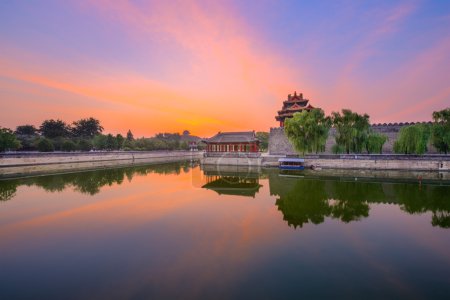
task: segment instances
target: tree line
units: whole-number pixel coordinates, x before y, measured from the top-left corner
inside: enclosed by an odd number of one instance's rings
[[[15,131],[8,128],[0,128],[0,151],[10,151],[15,150],[49,152],[60,151],[122,150],[126,151],[133,150],[141,151],[146,150],[185,150],[189,149],[189,141],[200,141],[198,137],[191,136],[189,131],[185,130],[182,135],[178,133],[160,133],[150,138],[135,138],[130,129],[125,135],[119,134],[115,135],[109,134],[102,134],[104,129],[99,120],[91,117],[82,119],[69,124],[59,119],[51,119],[43,121],[39,128],[29,124],[17,126]]]
[[[344,108],[341,112],[332,112],[330,116],[325,116],[323,109],[312,109],[314,110],[295,113],[293,117],[285,120],[285,133],[293,145],[296,151],[303,154],[324,152],[330,129],[334,127],[336,131],[335,142],[331,149],[333,153],[382,153],[383,146],[388,139],[386,135],[374,131],[370,125],[370,118],[368,114],[362,115]],[[398,137],[394,143],[394,152],[401,154],[423,154],[428,151],[430,145],[434,146],[439,152],[447,154],[450,149],[450,108],[433,112],[432,116],[433,120],[433,124],[418,124],[402,127],[399,132]]]

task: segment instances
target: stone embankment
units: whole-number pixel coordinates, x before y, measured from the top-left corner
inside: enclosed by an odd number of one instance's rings
[[[205,154],[201,161],[202,165],[210,165],[247,166],[251,167],[254,166],[262,166],[262,158],[260,153],[255,153],[249,152],[251,153],[237,152],[210,152]]]
[[[450,155],[439,155],[435,154],[419,155],[378,154],[354,154],[346,155],[323,154],[319,155],[305,155],[305,165],[307,168],[326,169],[352,169],[356,170],[360,169],[369,170],[397,170],[420,171],[450,171]],[[254,153],[206,153],[201,161],[203,165],[246,166],[278,167],[278,159],[287,155],[274,155]]]
[[[0,154],[0,177],[23,175],[33,175],[57,172],[69,172],[93,169],[118,167],[136,164],[147,164],[166,163],[194,159],[198,159],[203,156],[203,152],[177,151],[150,151],[146,152],[136,151],[110,151],[108,152],[77,152],[69,153],[65,152],[57,153],[4,153]]]
[[[361,155],[327,155],[305,155],[305,166],[309,167],[325,169],[357,169],[380,170],[397,170],[420,171],[450,171],[450,155],[396,155],[392,154],[386,155],[381,154]],[[278,164],[278,159],[286,156],[278,155],[270,155],[263,157],[262,165],[266,167],[277,166]]]

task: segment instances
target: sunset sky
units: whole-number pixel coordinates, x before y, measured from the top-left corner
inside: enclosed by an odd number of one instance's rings
[[[150,136],[158,132],[180,132],[187,128],[195,135],[208,136],[219,131],[255,130],[266,131],[278,125],[274,117],[288,93],[302,92],[314,106],[323,108],[327,113],[345,108],[371,115],[371,122],[430,121],[432,111],[450,107],[450,1],[168,1],[67,1],[32,1],[0,1],[0,126],[12,128],[25,124],[39,125],[44,119],[59,118],[68,122],[92,116],[101,120],[106,132],[124,134],[130,128],[136,136]]]

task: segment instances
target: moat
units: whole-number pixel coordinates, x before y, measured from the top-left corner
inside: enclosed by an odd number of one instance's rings
[[[249,169],[243,168],[201,169],[196,161],[158,165],[130,167],[84,172],[0,180],[0,299],[131,299],[296,299],[300,298],[445,299],[450,293],[450,183],[441,179],[419,183],[413,180],[360,179],[352,176],[315,176],[307,172],[281,172],[276,169]]]

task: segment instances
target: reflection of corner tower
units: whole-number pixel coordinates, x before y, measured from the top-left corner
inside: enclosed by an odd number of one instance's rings
[[[280,127],[284,126],[285,119],[293,117],[293,113],[300,112],[304,110],[310,111],[310,110],[315,108],[309,104],[309,100],[303,98],[303,94],[301,92],[298,96],[296,92],[295,91],[294,95],[289,94],[287,100],[283,101],[283,105],[282,110],[278,111],[278,115],[276,116],[276,120],[280,122]]]

